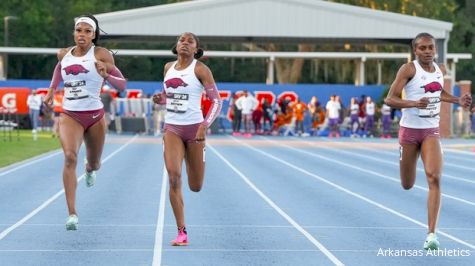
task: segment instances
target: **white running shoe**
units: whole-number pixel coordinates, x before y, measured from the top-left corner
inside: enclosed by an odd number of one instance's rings
[[[423,246],[425,250],[438,250],[440,245],[437,235],[434,233],[430,233],[428,234]]]
[[[69,216],[66,222],[66,230],[77,230],[78,228],[78,219],[77,215],[73,214]]]
[[[87,187],[91,187],[95,184],[96,178],[96,171],[87,172],[87,169],[85,172],[85,179],[86,185]],[[84,160],[85,168],[87,165],[87,159]]]

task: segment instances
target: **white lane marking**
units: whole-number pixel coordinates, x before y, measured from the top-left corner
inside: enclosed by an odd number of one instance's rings
[[[296,229],[301,233],[313,244],[321,251],[336,265],[345,265],[337,258],[324,246],[309,233],[278,206],[258,188],[240,171],[218,152],[214,147],[209,144],[206,145],[226,164],[237,174],[265,201],[285,219]]]
[[[324,160],[334,163],[338,164],[364,172],[377,176],[381,177],[388,180],[398,183],[400,183],[400,180],[371,170],[369,170],[340,161],[328,158],[324,156],[306,151],[297,149],[288,145],[280,143],[270,140],[266,139],[266,141],[273,142],[279,145],[296,151],[302,153]],[[464,203],[475,206],[475,202],[474,202],[444,193],[441,193],[442,196],[448,198]],[[353,154],[349,152],[343,151],[337,151],[342,153],[346,153],[352,156],[360,156],[364,158],[368,157],[369,159],[373,158],[368,156],[362,155]],[[414,185],[413,187],[421,190],[428,191],[428,188],[423,187],[418,185]],[[373,159],[378,161],[385,162],[385,161],[377,159]],[[327,147],[323,149],[328,149]]]
[[[156,227],[154,248],[152,265],[157,266],[161,265],[161,261],[163,244],[164,218],[165,212],[165,203],[166,199],[165,199],[168,177],[167,171],[165,165],[163,166],[162,185],[160,195],[159,209]]]
[[[292,168],[296,170],[312,177],[333,187],[344,192],[362,200],[370,204],[387,211],[393,214],[402,218],[418,225],[424,228],[427,228],[427,226],[421,222],[414,219],[384,205],[370,199],[350,190],[319,176],[286,161],[254,147],[242,141],[240,141],[233,137],[229,137],[235,141],[244,145],[253,150]],[[437,229],[437,233],[468,247],[475,250],[475,246],[469,243]]]
[[[426,230],[415,226],[411,227],[403,226],[350,226],[328,225],[302,225],[302,227],[307,228],[316,228],[339,229],[350,229],[387,230]],[[250,228],[271,228],[276,229],[281,228],[285,229],[294,227],[290,225],[269,225],[237,224],[229,224],[225,225],[221,224],[187,224],[187,228],[239,228],[243,229]],[[156,228],[157,224],[81,224],[81,227],[99,228],[104,227],[121,227],[125,228],[129,227],[134,230],[141,227],[152,227]],[[32,227],[61,227],[65,224],[34,224],[30,223],[23,225],[23,228]],[[439,227],[439,229],[444,230],[454,230],[475,231],[475,228],[463,227]],[[176,228],[176,224],[164,224],[164,227],[169,227]],[[0,224],[0,226],[6,226],[10,224]]]
[[[360,157],[391,165],[394,165],[399,167],[399,163],[394,163],[391,159],[391,161],[381,159],[373,157],[373,156],[364,155],[356,153],[352,153],[347,151],[339,150],[331,148],[318,146],[318,147],[322,149],[326,149],[351,155]],[[465,182],[475,184],[475,180],[468,179],[450,175],[450,174],[443,173],[442,176],[443,178],[447,178]],[[364,150],[377,153],[390,155],[394,157],[397,153],[382,151],[373,149],[361,148],[357,148],[360,150]],[[424,169],[420,167],[417,167],[417,171],[419,171],[423,173],[425,173]],[[444,161],[444,165],[452,165],[452,164],[445,162]],[[312,145],[317,146],[317,145],[318,144],[312,142],[311,141]],[[470,168],[470,170],[474,170],[474,168]],[[463,167],[455,166],[461,168]]]
[[[199,249],[195,248],[191,249],[169,248],[171,249],[163,249],[169,252],[221,252],[240,252],[244,253],[261,252],[315,252],[315,249],[221,249],[203,248]],[[150,249],[142,249],[136,248],[138,249],[9,249],[0,249],[0,252],[64,252],[128,252],[150,252]],[[379,251],[376,249],[338,249],[334,249],[330,251],[339,252],[349,252],[364,253],[373,252],[377,253]]]
[[[261,252],[315,252],[315,249],[252,249],[195,249],[197,248],[189,249],[181,249],[171,248],[169,249],[164,249],[165,251],[170,252],[226,252],[240,252],[244,253]],[[56,252],[93,252],[150,252],[150,249],[86,249],[80,250],[76,249],[70,250],[62,250],[44,249],[40,249],[32,250],[34,249],[27,250],[13,249],[11,250],[0,250],[0,252]],[[374,250],[330,250],[336,252],[347,252],[366,253],[373,252],[377,253],[379,251],[376,249]]]
[[[466,151],[462,150],[458,150],[450,148],[444,148],[444,151],[446,151],[457,154],[463,154],[471,156],[474,156],[475,154],[474,152]]]
[[[4,238],[11,232],[23,224],[34,216],[39,212],[45,208],[60,196],[64,193],[64,189],[62,189],[44,202],[38,207],[25,216],[17,222],[6,229],[0,233],[0,241]],[[115,151],[106,157],[102,162],[103,163],[107,162],[107,161],[118,153],[126,147],[136,139],[138,135],[136,135],[128,141],[123,145]],[[79,182],[84,178],[85,174],[82,174],[77,180],[77,182]]]

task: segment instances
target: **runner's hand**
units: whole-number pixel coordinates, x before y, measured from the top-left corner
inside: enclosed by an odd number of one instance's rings
[[[198,129],[195,137],[195,141],[205,141],[206,134],[207,128],[204,124],[200,125]]]
[[[105,63],[101,61],[96,61],[95,63],[97,71],[104,79],[107,79],[109,75],[107,72],[107,68]]]
[[[419,100],[415,102],[415,107],[421,109],[422,109],[426,108],[429,103],[429,99],[426,97],[424,97]]]
[[[46,107],[50,109],[53,108],[54,98],[54,94],[53,92],[54,90],[50,88],[47,93],[44,97],[43,99],[43,103]]]
[[[152,97],[153,102],[157,104],[161,104],[161,93],[157,93],[156,95],[155,93]]]
[[[472,103],[472,99],[470,94],[466,94],[464,95],[463,96],[459,98],[459,105],[463,107],[465,109],[471,108],[470,107]]]

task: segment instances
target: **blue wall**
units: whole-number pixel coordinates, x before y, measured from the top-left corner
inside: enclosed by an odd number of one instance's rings
[[[305,102],[309,102],[311,97],[314,95],[318,97],[321,103],[325,104],[329,99],[330,95],[335,94],[340,95],[346,107],[349,104],[351,97],[359,97],[363,94],[371,97],[376,101],[378,101],[382,95],[386,86],[384,85],[378,85],[356,86],[348,84],[309,84],[269,85],[258,83],[218,83],[217,85],[220,90],[228,90],[232,92],[246,89],[251,92],[256,91],[272,91],[276,96],[285,91],[294,91]],[[7,80],[5,81],[0,81],[0,87],[28,87],[32,89],[41,88],[47,88],[50,84],[50,80]],[[151,82],[129,81],[127,87],[131,89],[142,89],[145,94],[150,94],[151,95],[162,90],[162,82]]]
[[[293,91],[299,95],[304,102],[309,102],[313,95],[317,96],[322,104],[326,103],[332,94],[340,95],[346,108],[349,104],[351,97],[359,97],[362,95],[370,96],[377,102],[382,99],[382,95],[387,85],[376,85],[356,86],[348,84],[308,84],[268,85],[260,83],[218,83],[219,90],[228,90],[232,92],[246,89],[251,92],[256,91],[272,91],[276,96],[285,91]],[[50,80],[7,80],[5,81],[0,81],[0,87],[28,87],[32,89],[49,87]],[[162,82],[154,81],[129,81],[127,87],[131,89],[142,89],[145,94],[151,95],[163,89]],[[453,94],[459,97],[460,91],[458,86],[454,86]]]

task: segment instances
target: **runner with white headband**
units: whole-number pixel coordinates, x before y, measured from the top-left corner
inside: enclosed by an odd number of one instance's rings
[[[75,28],[79,23],[86,23],[93,27],[94,32],[95,32],[97,28],[97,24],[94,21],[94,20],[88,17],[80,17],[76,20],[75,24]]]
[[[64,82],[63,112],[60,116],[59,134],[64,154],[63,180],[69,215],[66,224],[66,230],[78,230],[78,218],[75,206],[77,180],[76,171],[79,148],[84,140],[86,151],[86,159],[85,172],[86,185],[89,187],[94,185],[96,177],[95,171],[99,169],[105,140],[106,128],[103,105],[100,99],[101,89],[106,81],[115,89],[124,90],[126,86],[126,81],[121,73],[114,63],[114,59],[111,52],[105,48],[97,46],[100,33],[97,19],[91,15],[80,16],[75,22],[74,31],[75,46],[62,49],[58,52],[58,63],[54,71],[50,88],[43,101],[51,109],[53,102],[54,93],[60,82]]]

